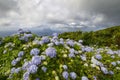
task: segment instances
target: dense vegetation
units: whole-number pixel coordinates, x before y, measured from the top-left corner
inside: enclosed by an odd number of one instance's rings
[[[83,31],[64,33],[59,35],[59,38],[56,33],[51,36],[39,36],[34,34],[29,31],[25,31],[21,29],[16,33],[10,36],[4,37],[5,38],[0,38],[0,80],[120,80],[120,51],[118,47],[119,46],[120,35],[119,30],[120,32],[120,28],[118,25],[117,27],[109,28],[107,29],[94,32],[81,32]]]
[[[77,31],[75,32],[66,32],[62,34],[59,35],[60,38],[69,39],[67,38],[74,40],[78,41],[78,40],[82,39],[83,40],[83,44],[86,45],[92,45],[105,46],[109,46],[109,47],[113,45],[117,45],[119,49],[120,47],[120,26],[117,26],[109,28],[101,30],[100,30],[93,32],[94,31],[88,32]]]

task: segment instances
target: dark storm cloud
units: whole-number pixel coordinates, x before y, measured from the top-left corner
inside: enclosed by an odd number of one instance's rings
[[[0,17],[5,17],[8,11],[12,10],[10,9],[15,9],[16,7],[16,2],[12,0],[0,0]]]

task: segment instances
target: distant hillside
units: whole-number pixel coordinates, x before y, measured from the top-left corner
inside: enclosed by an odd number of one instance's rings
[[[113,26],[115,27],[111,27],[106,29],[100,30],[93,32],[94,31],[88,32],[77,31],[75,32],[66,32],[59,35],[60,39],[62,36],[62,38],[67,39],[69,38],[70,39],[76,40],[77,41],[81,39],[83,40],[83,44],[86,45],[94,45],[107,46],[118,45],[120,48],[120,26]]]

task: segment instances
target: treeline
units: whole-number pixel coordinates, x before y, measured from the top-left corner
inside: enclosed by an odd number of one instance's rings
[[[70,39],[76,40],[77,41],[81,39],[83,40],[83,44],[86,45],[91,45],[106,46],[110,46],[108,47],[115,45],[113,46],[118,46],[119,49],[120,47],[120,26],[116,26],[109,28],[101,30],[100,30],[93,32],[94,31],[88,32],[77,31],[75,32],[67,32],[60,34],[59,33],[59,38]]]

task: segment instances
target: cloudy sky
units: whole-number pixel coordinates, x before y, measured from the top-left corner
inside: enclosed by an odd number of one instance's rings
[[[85,30],[96,30],[105,28],[116,25],[120,25],[120,0],[0,0],[0,31],[7,30],[9,30],[21,28],[29,28],[36,29],[38,28],[42,30],[47,29],[59,31],[76,30],[80,29]]]

